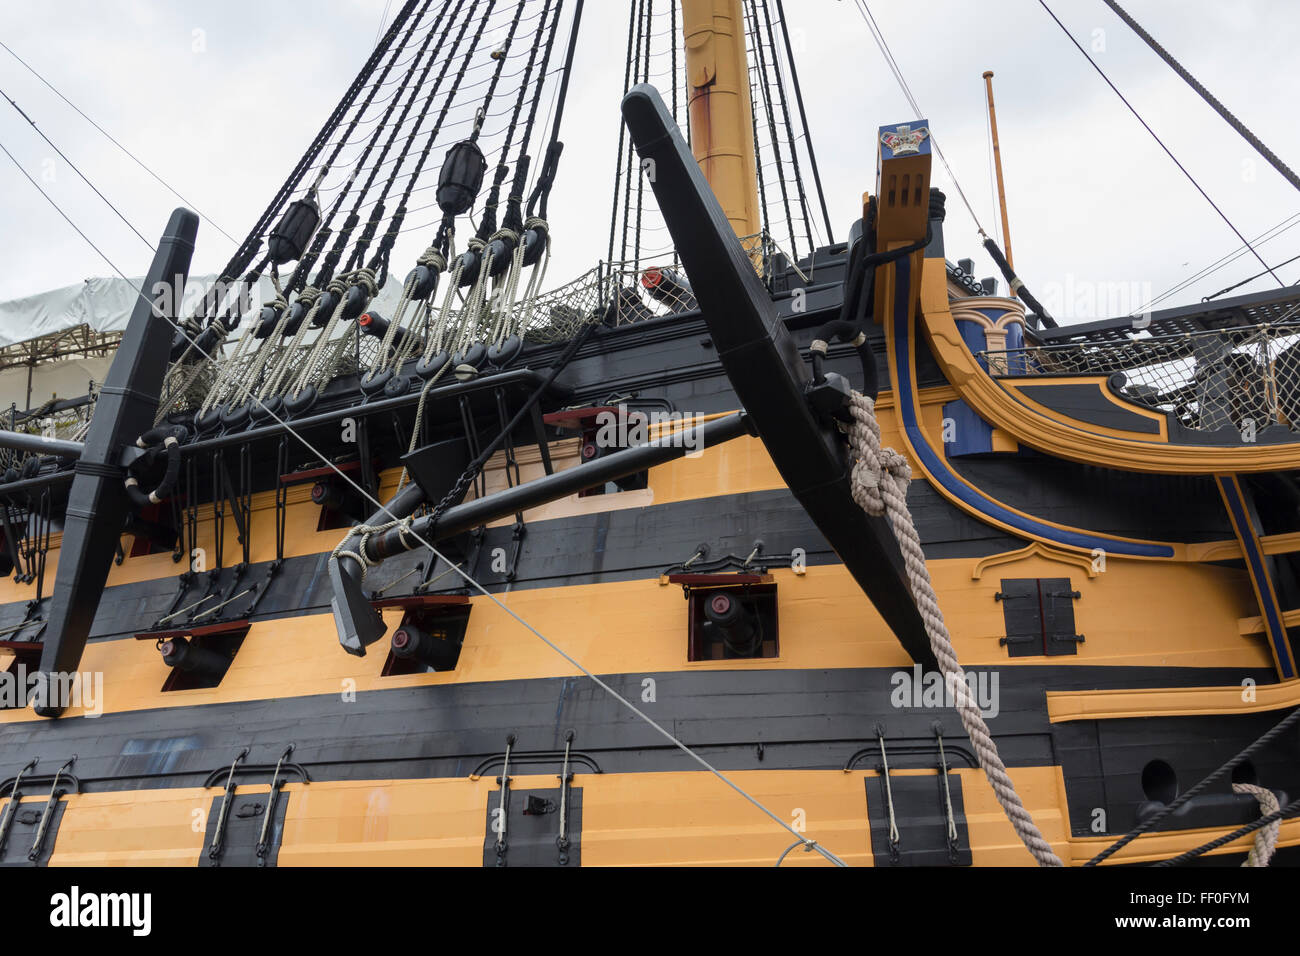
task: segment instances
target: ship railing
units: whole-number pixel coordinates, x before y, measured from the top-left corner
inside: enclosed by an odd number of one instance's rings
[[[689,279],[675,254],[613,262],[603,262],[571,282],[538,296],[533,302],[522,304],[516,317],[527,339],[537,342],[563,341],[571,338],[587,324],[598,323],[617,327],[694,311],[698,308]],[[797,268],[768,233],[760,233],[741,238],[742,247],[754,258],[765,281],[770,283],[774,276],[788,268]]]
[[[599,264],[575,280],[538,296],[517,319],[526,339],[535,342],[556,342],[571,339],[586,325],[593,324],[620,327],[692,311],[697,307],[684,271],[671,256],[652,259]]]
[[[1286,322],[1152,336],[1134,334],[1128,341],[1027,346],[1008,350],[977,352],[977,358],[993,377],[1004,379],[1106,375],[1116,395],[1138,405],[1172,414],[1188,429],[1209,432],[1228,427],[1251,432],[1276,424],[1300,433],[1300,322]]]
[[[94,409],[94,397],[93,393],[75,402],[59,403],[53,399],[40,408],[28,413],[19,420],[20,413],[13,407],[0,415],[0,427],[10,431],[78,442],[84,441]],[[21,470],[27,459],[33,457],[33,453],[7,448],[0,448],[0,475],[12,468]],[[43,409],[58,404],[66,407],[43,411]]]

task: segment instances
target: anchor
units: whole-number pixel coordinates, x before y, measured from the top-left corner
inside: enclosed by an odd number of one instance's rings
[[[0,446],[77,459],[67,509],[59,562],[41,657],[35,711],[40,716],[59,717],[67,703],[42,690],[67,685],[67,676],[77,671],[119,542],[124,516],[132,507],[127,486],[127,465],[145,453],[134,442],[152,428],[167,368],[174,330],[163,305],[174,309],[184,291],[199,221],[196,214],[183,208],[173,211],[104,384],[84,443],[0,431]]]
[[[782,478],[914,661],[929,669],[938,669],[922,620],[914,602],[900,549],[886,518],[869,516],[854,502],[850,488],[850,466],[842,440],[831,421],[815,416],[809,394],[812,378],[759,277],[659,93],[651,86],[640,83],[623,98],[622,115],[642,160],[654,162],[653,191],[688,275],[709,277],[694,284],[693,292],[724,370]]]

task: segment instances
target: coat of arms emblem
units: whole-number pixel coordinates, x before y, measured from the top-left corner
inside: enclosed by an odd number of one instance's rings
[[[896,156],[919,153],[921,144],[929,135],[928,128],[920,127],[915,130],[906,125],[900,125],[891,132],[886,132],[881,135],[881,142],[888,147]]]

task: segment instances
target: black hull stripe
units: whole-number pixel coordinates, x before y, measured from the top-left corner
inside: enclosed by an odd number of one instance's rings
[[[512,549],[512,527],[488,528],[471,572],[491,592],[648,579],[691,556],[701,542],[709,544],[712,556],[750,553],[755,540],[762,539],[768,554],[787,554],[794,548],[804,548],[813,567],[840,563],[806,514],[784,489],[723,496],[535,522],[529,525],[514,582],[491,570],[493,548]],[[999,534],[958,512],[923,483],[914,483],[911,502],[923,535],[930,540],[925,552],[928,559],[979,558],[1020,548],[1023,542]],[[178,590],[178,578],[170,576],[109,588],[101,602],[91,634],[93,639],[128,637],[149,627],[169,610]],[[328,553],[288,558],[258,607],[257,620],[329,612]],[[388,561],[369,578],[366,585],[377,590],[430,558],[423,550]],[[26,601],[0,607],[0,628],[21,622],[26,611]],[[268,564],[251,565],[242,579],[245,583],[262,582]],[[409,578],[390,595],[407,594],[419,578]],[[458,575],[443,577],[442,587],[459,587]],[[229,607],[236,618],[246,600]],[[194,586],[187,605],[203,593]],[[233,571],[225,570],[222,585],[231,581]]]

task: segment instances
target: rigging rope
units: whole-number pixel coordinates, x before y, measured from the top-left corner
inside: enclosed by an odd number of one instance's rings
[[[367,144],[357,159],[350,163],[352,172],[339,191],[313,242],[311,253],[303,256],[295,273],[295,286],[300,274],[303,280],[315,263],[332,233],[332,224],[350,192],[380,133],[383,125],[375,117],[376,128],[371,132]],[[355,113],[348,128],[341,137],[329,159],[321,169],[315,182],[318,189],[325,177],[337,161],[339,155],[366,113],[372,107],[377,91],[384,86],[398,56],[411,37],[408,31],[364,101]],[[337,240],[316,278],[314,285],[319,288],[325,287],[333,277],[347,238]],[[399,89],[379,105],[383,106],[396,101],[401,93]],[[357,224],[352,222],[348,232]],[[414,62],[414,55],[408,63]]]
[[[1237,132],[1271,165],[1294,187],[1300,190],[1300,177],[1292,170],[1185,68],[1123,9],[1115,0],[1103,0],[1107,5],[1159,56],[1186,82]]]
[[[437,138],[441,132],[456,95],[462,89],[462,83],[475,49],[473,43],[462,61],[424,146],[410,175],[396,213],[381,244],[385,256],[390,252],[406,215],[408,202]],[[479,0],[473,1],[465,17],[460,18],[459,13],[464,0],[459,0],[452,19],[460,19],[460,28],[451,48],[458,51],[477,9]],[[422,121],[445,77],[454,57],[448,56],[430,93],[420,117]],[[403,158],[419,128],[418,124],[403,152]],[[401,165],[400,160],[395,170]]]
[[[0,96],[7,100],[15,110],[41,137],[73,170],[91,189],[131,230],[152,252],[155,248],[126,217],[81,171],[40,128],[30,116],[6,93],[0,88]]]
[[[584,0],[577,0],[571,24],[565,60],[562,70],[562,78],[553,104],[554,116],[551,136],[546,152],[542,171],[538,177],[528,202],[527,213],[530,217],[535,213],[543,220],[547,219],[548,200],[557,171],[559,159],[564,145],[559,139],[579,33],[584,7]]]
[[[648,79],[651,53],[653,12],[654,0],[642,0],[642,8],[645,17],[641,32],[638,37],[638,60],[642,62],[640,75],[643,81]],[[636,175],[636,225],[634,238],[633,270],[639,272],[642,249],[642,224],[644,212],[644,195],[646,180],[645,175]],[[635,150],[629,145],[628,164],[629,203],[631,195],[632,171]],[[625,217],[624,227],[626,232],[628,223]]]
[[[767,0],[749,0],[747,13],[751,24],[749,33],[758,64],[761,95],[768,121],[770,140],[781,193],[792,260],[799,259],[795,221],[791,208],[788,183],[781,169],[785,164],[781,147],[780,129],[785,129],[794,188],[811,254],[815,244],[809,227],[811,220],[803,184],[803,176],[791,128],[790,114]],[[767,43],[763,39],[763,25],[766,26]],[[771,92],[773,87],[777,93],[775,104]],[[769,53],[772,75],[769,77]],[[763,17],[760,21],[760,5]]]
[[[750,47],[754,50],[756,61],[747,80],[750,85],[751,99],[757,85],[767,122],[769,141],[773,148],[781,201],[790,237],[792,254],[796,260],[798,256],[786,178],[779,173],[782,158],[778,128],[768,87],[766,56],[757,25],[756,0],[746,0],[743,5],[743,12],[746,23],[746,32]],[[764,235],[770,234],[770,218],[767,208],[766,191],[763,187],[762,165],[755,163],[758,167],[760,187],[760,203],[763,207],[761,231]],[[750,109],[753,126],[755,157],[760,156],[759,123],[757,110]],[[754,71],[758,72],[758,82],[754,83]]]
[[[509,155],[529,89],[529,84],[543,41],[546,23],[551,7],[552,0],[545,0],[539,26],[535,34],[507,128],[505,139],[484,208],[477,235],[484,240],[497,231],[498,213],[501,190],[510,168]],[[533,129],[531,116],[515,164],[517,174],[527,175],[527,148]],[[522,223],[514,221],[518,219],[517,207],[513,217],[508,213],[502,224],[512,234],[517,234]],[[504,51],[508,51],[513,41],[515,23],[512,23],[512,30],[504,45]],[[498,60],[498,70],[502,69],[509,52],[502,52]],[[490,91],[481,108],[486,113],[494,87]],[[516,14],[516,20],[523,7],[521,2]],[[537,93],[543,84],[539,82]]]
[[[789,104],[780,56],[777,48],[770,7],[767,0],[761,0],[763,20],[767,37],[767,46],[775,75],[775,86],[788,146],[790,150],[791,168],[805,232],[811,254],[816,244],[814,239],[815,221],[810,211]],[[794,242],[794,225],[790,224],[790,240]],[[758,45],[761,52],[763,48],[760,36]],[[757,25],[757,9],[754,17]],[[794,69],[792,60],[789,68]]]
[[[1194,786],[1144,820],[1119,839],[1088,861],[1084,866],[1095,866],[1116,853],[1141,835],[1154,829],[1160,822],[1261,749],[1300,722],[1300,708],[1298,708],[1251,744]],[[1253,826],[1250,830],[1237,832],[1253,832]]]
[[[279,341],[288,315],[288,296],[301,287],[332,232],[330,227],[384,127],[378,123],[360,159],[313,238],[310,248],[304,251],[285,291],[277,286],[277,298],[270,304],[282,311],[272,333],[256,345],[260,323],[251,317],[231,359],[221,364],[216,384],[199,410],[204,414],[226,396],[234,376],[245,373],[232,359],[254,352],[255,376],[247,380],[252,386],[272,357],[276,360],[270,376],[278,382],[284,379],[303,334],[295,335],[295,349],[282,349]],[[308,190],[308,195],[314,194],[339,156],[341,150],[391,72],[433,0],[425,0],[396,47],[393,42],[415,8],[419,0],[408,0],[324,127],[263,217],[266,221],[277,212],[322,150],[386,54],[388,60]],[[364,190],[357,198],[357,204],[318,273],[315,284],[301,289],[299,302],[311,302],[310,314],[301,321],[296,332],[305,334],[319,309],[319,288],[327,288],[347,240],[356,224]],[[399,100],[412,71],[407,71],[397,92],[390,97],[385,119]],[[211,311],[211,292],[221,288],[230,271],[230,266],[204,299],[203,312]],[[260,232],[265,230],[265,223],[259,223],[245,242],[260,241]],[[256,281],[265,261],[243,279],[246,286]],[[221,321],[222,340],[239,322]],[[204,352],[208,363],[220,355],[220,340],[211,354]],[[185,361],[193,353],[192,341],[179,361]],[[417,61],[423,52],[423,48],[407,62]]]
[[[418,94],[418,85],[411,87],[411,93],[401,117],[392,127],[388,137],[357,196],[352,212],[352,217],[358,217],[361,207],[376,179],[395,141],[411,105]],[[366,251],[373,239],[379,221],[384,215],[386,191],[392,180],[390,175],[380,196],[372,207],[371,216],[364,226],[345,267],[349,272],[362,266]],[[403,97],[414,76],[414,67],[402,77],[397,93],[388,105],[382,118],[376,126],[375,133],[367,152],[385,128]],[[424,57],[432,42],[437,25],[445,16],[447,9],[444,5],[417,53],[417,62]],[[419,20],[412,24],[412,33]],[[392,175],[396,175],[396,166]]]
[[[922,547],[906,501],[911,474],[905,458],[893,449],[883,448],[873,400],[855,390],[849,407],[855,423],[849,428],[849,443],[855,458],[851,479],[853,498],[869,515],[886,515],[902,550],[911,589],[945,682],[956,702],[956,709],[974,747],[979,762],[999,802],[1022,842],[1041,866],[1062,866],[1062,862],[1042,835],[1015,790],[979,708],[971,693],[946,627],[929,574]],[[825,354],[828,344],[818,339],[812,348]]]
[[[239,242],[213,220],[198,210],[193,203],[188,200],[153,170],[97,123],[0,39],[0,47],[5,50],[52,92],[62,100],[129,158],[167,189],[188,208],[194,209],[197,214],[233,243]]]
[[[834,232],[813,144],[796,63],[787,20],[782,0],[777,0],[777,19],[780,24],[788,61],[806,147],[827,232],[827,243],[834,243]]]
[[[617,231],[620,190],[624,165],[625,149],[631,151],[627,142],[626,125],[620,121],[615,170],[615,182],[608,251],[608,261],[614,261],[615,242]],[[639,58],[639,46],[636,47],[638,54],[635,58],[633,54],[634,46],[637,42],[638,2],[629,3],[631,10],[628,30],[623,91],[624,98],[633,86],[633,60]],[[624,212],[623,253],[620,259],[625,261],[627,244],[626,208]],[[629,172],[629,180],[628,189],[631,189],[630,180],[631,158],[629,154],[627,163]]]
[[[221,280],[227,282],[243,271],[252,260],[261,243],[262,236],[326,145],[330,134],[336,129],[405,23],[417,5],[418,0],[407,0],[378,44],[293,171],[260,218],[221,275]],[[425,0],[420,17],[431,0]],[[409,30],[402,43],[403,47],[410,34]]]
[[[1244,244],[1221,256],[1188,278],[1179,281],[1142,305],[1133,312],[1134,316],[1146,314],[1153,306],[1182,291],[1196,282],[1211,275],[1235,261],[1250,250]],[[1300,212],[1295,213],[1254,237],[1251,242],[1261,246],[1293,228],[1300,225]]]
[[[1259,818],[1255,821],[1221,837],[1174,857],[1154,864],[1158,868],[1177,866],[1190,861],[1204,854],[1233,842],[1241,837],[1268,827],[1283,819],[1290,819],[1300,814],[1300,800],[1296,800],[1279,809]]]
[[[448,18],[449,7],[444,5],[420,49],[419,56],[428,48],[440,23],[447,21],[439,44],[430,55],[412,89],[408,99],[371,174],[371,182],[380,168],[386,163],[385,157],[406,121],[429,74],[438,61],[437,52],[450,35],[455,20],[465,0],[457,0]],[[366,227],[372,237],[384,210],[388,194],[396,180],[451,63],[451,57],[443,60],[439,75],[431,88],[417,117],[413,128],[407,136],[372,210],[372,216]],[[428,153],[427,149],[421,153],[421,165],[408,180],[403,199],[391,220],[385,236],[367,267],[378,272],[381,287],[386,279],[388,255],[406,214],[405,201],[422,167],[423,159]],[[362,259],[359,248],[354,255],[354,263],[359,266]],[[457,93],[454,89],[449,92],[449,99]],[[437,136],[438,130],[433,129],[431,139]],[[363,191],[369,189],[369,181]],[[467,21],[462,21],[462,30]]]
[[[326,266],[330,267],[358,221],[360,210],[418,98],[433,67],[441,61],[441,69],[381,189],[354,248],[341,284],[347,287],[361,285],[366,292],[365,304],[373,298],[386,280],[389,256],[406,214],[406,201],[441,129],[441,122],[460,88],[460,81],[476,48],[470,47],[451,87],[437,123],[431,131],[384,237],[364,270],[359,267],[383,217],[387,198],[450,68],[453,57],[438,60],[438,52],[450,36],[465,0],[443,4],[372,136],[361,161],[362,165],[409,88],[410,92],[362,188],[358,192],[351,217],[336,242]],[[268,382],[262,397],[274,396],[289,380],[286,376],[291,367],[298,365],[291,386],[293,396],[300,396],[313,379],[320,381],[335,373],[348,346],[359,333],[350,323],[339,339],[333,339],[346,305],[346,289],[337,292],[333,313],[306,356],[299,362],[298,346],[310,323],[303,321]],[[375,359],[379,364],[387,361],[392,340],[399,333],[413,287],[408,277],[395,321],[390,324],[385,344]],[[478,4],[475,0],[468,17],[461,20],[456,45],[462,40]],[[490,1],[478,28],[480,36],[491,14],[494,0]],[[432,44],[441,26],[442,30],[437,46]],[[416,80],[416,72],[421,60],[426,60]],[[372,363],[368,380],[377,367]]]
[[[1039,0],[1040,4],[1094,69],[1102,78],[1183,174],[1228,226],[1243,244],[1249,248],[1267,272],[1272,274],[1281,287],[1286,285],[1220,208],[1187,169],[1164,143],[1087,51],[1070,32],[1047,4],[1045,0]]]

